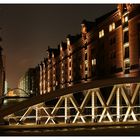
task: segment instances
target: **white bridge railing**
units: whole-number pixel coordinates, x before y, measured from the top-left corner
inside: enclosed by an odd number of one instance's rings
[[[121,122],[133,121],[137,122],[140,121],[140,83],[136,83],[138,84],[126,84],[114,85],[111,90],[111,92],[102,93],[100,88],[91,89],[78,93],[79,94],[79,99],[81,94],[85,95],[82,99],[81,103],[78,102],[74,96],[74,94],[70,94],[65,96],[61,96],[56,103],[52,106],[48,106],[44,103],[42,103],[32,106],[28,108],[7,116],[4,118],[9,121],[9,124],[16,125],[20,125],[20,124],[24,125],[31,124],[56,124],[61,123],[65,124],[70,123],[92,123]]]

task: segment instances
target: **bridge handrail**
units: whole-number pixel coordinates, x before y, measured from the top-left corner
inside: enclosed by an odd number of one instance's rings
[[[90,89],[93,89],[101,87],[106,87],[116,85],[128,83],[140,83],[140,77],[124,77],[122,78],[118,78],[106,79],[93,81],[86,83],[80,83],[63,89],[59,89],[55,91],[53,91],[49,93],[44,94],[32,97],[29,99],[25,101],[23,101],[14,105],[9,106],[3,109],[0,109],[0,118],[4,118],[3,117],[13,113],[19,110],[21,110],[28,107],[42,102],[46,102],[61,96],[67,95],[69,94],[78,92]]]

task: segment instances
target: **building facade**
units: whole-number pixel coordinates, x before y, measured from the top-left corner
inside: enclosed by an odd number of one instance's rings
[[[139,11],[140,5],[126,4],[119,4],[116,10],[112,12],[108,13],[108,14],[96,20],[98,30],[97,31],[97,32],[99,36],[95,36],[97,37],[97,64],[98,74],[102,76],[105,75],[108,77],[110,76],[123,77],[128,77],[139,76],[140,64],[140,59],[139,32],[140,13],[140,9]]]
[[[59,44],[57,49],[48,48],[47,52],[46,57],[41,63],[36,70],[38,74],[38,84],[36,84],[39,94],[45,94],[60,88],[65,88],[77,83],[82,83],[89,82],[96,79],[99,79],[115,77],[131,77],[140,76],[140,5],[136,4],[118,4],[118,7],[114,10],[98,18],[94,22],[90,22],[85,20],[81,23],[81,33],[75,36],[69,35],[67,36],[66,41]]]
[[[18,88],[23,90],[24,91],[29,95],[31,96],[35,95],[39,95],[37,93],[37,89],[39,86],[37,82],[37,79],[36,79],[38,75],[37,76],[36,69],[34,68],[29,68],[27,72],[20,78]]]

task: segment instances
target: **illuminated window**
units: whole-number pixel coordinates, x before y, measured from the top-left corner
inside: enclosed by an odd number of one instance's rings
[[[50,87],[48,87],[48,92],[50,92]]]
[[[52,53],[52,57],[54,58],[54,53]]]
[[[70,45],[70,41],[68,37],[67,40],[67,45]]]
[[[86,69],[88,66],[88,62],[89,61],[85,60],[85,65]]]
[[[64,82],[64,78],[62,78],[62,82]]]
[[[96,65],[96,59],[92,59],[92,66],[95,65]]]
[[[58,81],[56,81],[56,87],[58,85]]]
[[[63,69],[61,73],[63,74],[64,73]]]
[[[128,16],[125,16],[124,19],[125,22],[128,22]]]
[[[113,31],[112,30],[112,25],[109,25],[109,32]]]
[[[129,47],[129,42],[128,42],[124,44],[124,47]]]
[[[60,46],[60,51],[62,51],[62,46]]]
[[[55,87],[53,87],[53,90],[55,90]]]
[[[102,30],[102,36],[104,36],[104,30]]]
[[[99,33],[99,38],[102,38],[104,35],[104,30],[101,30]]]
[[[124,28],[123,31],[124,32],[128,31],[128,26]]]
[[[87,31],[87,29],[85,25],[82,25],[82,33],[86,33]]]
[[[113,31],[115,28],[115,23],[113,21],[113,23],[109,25],[109,32]]]
[[[115,28],[115,23],[112,23],[112,27],[114,31]]]
[[[130,60],[129,59],[125,59],[124,62],[124,70],[125,74],[128,74],[130,69]]]
[[[69,58],[69,62],[71,62],[71,58]]]

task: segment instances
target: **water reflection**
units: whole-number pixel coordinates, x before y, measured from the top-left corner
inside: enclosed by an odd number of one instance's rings
[[[16,103],[21,102],[28,99],[29,98],[8,98],[4,99],[4,101],[1,107],[0,108],[4,108],[8,106],[12,105]]]

